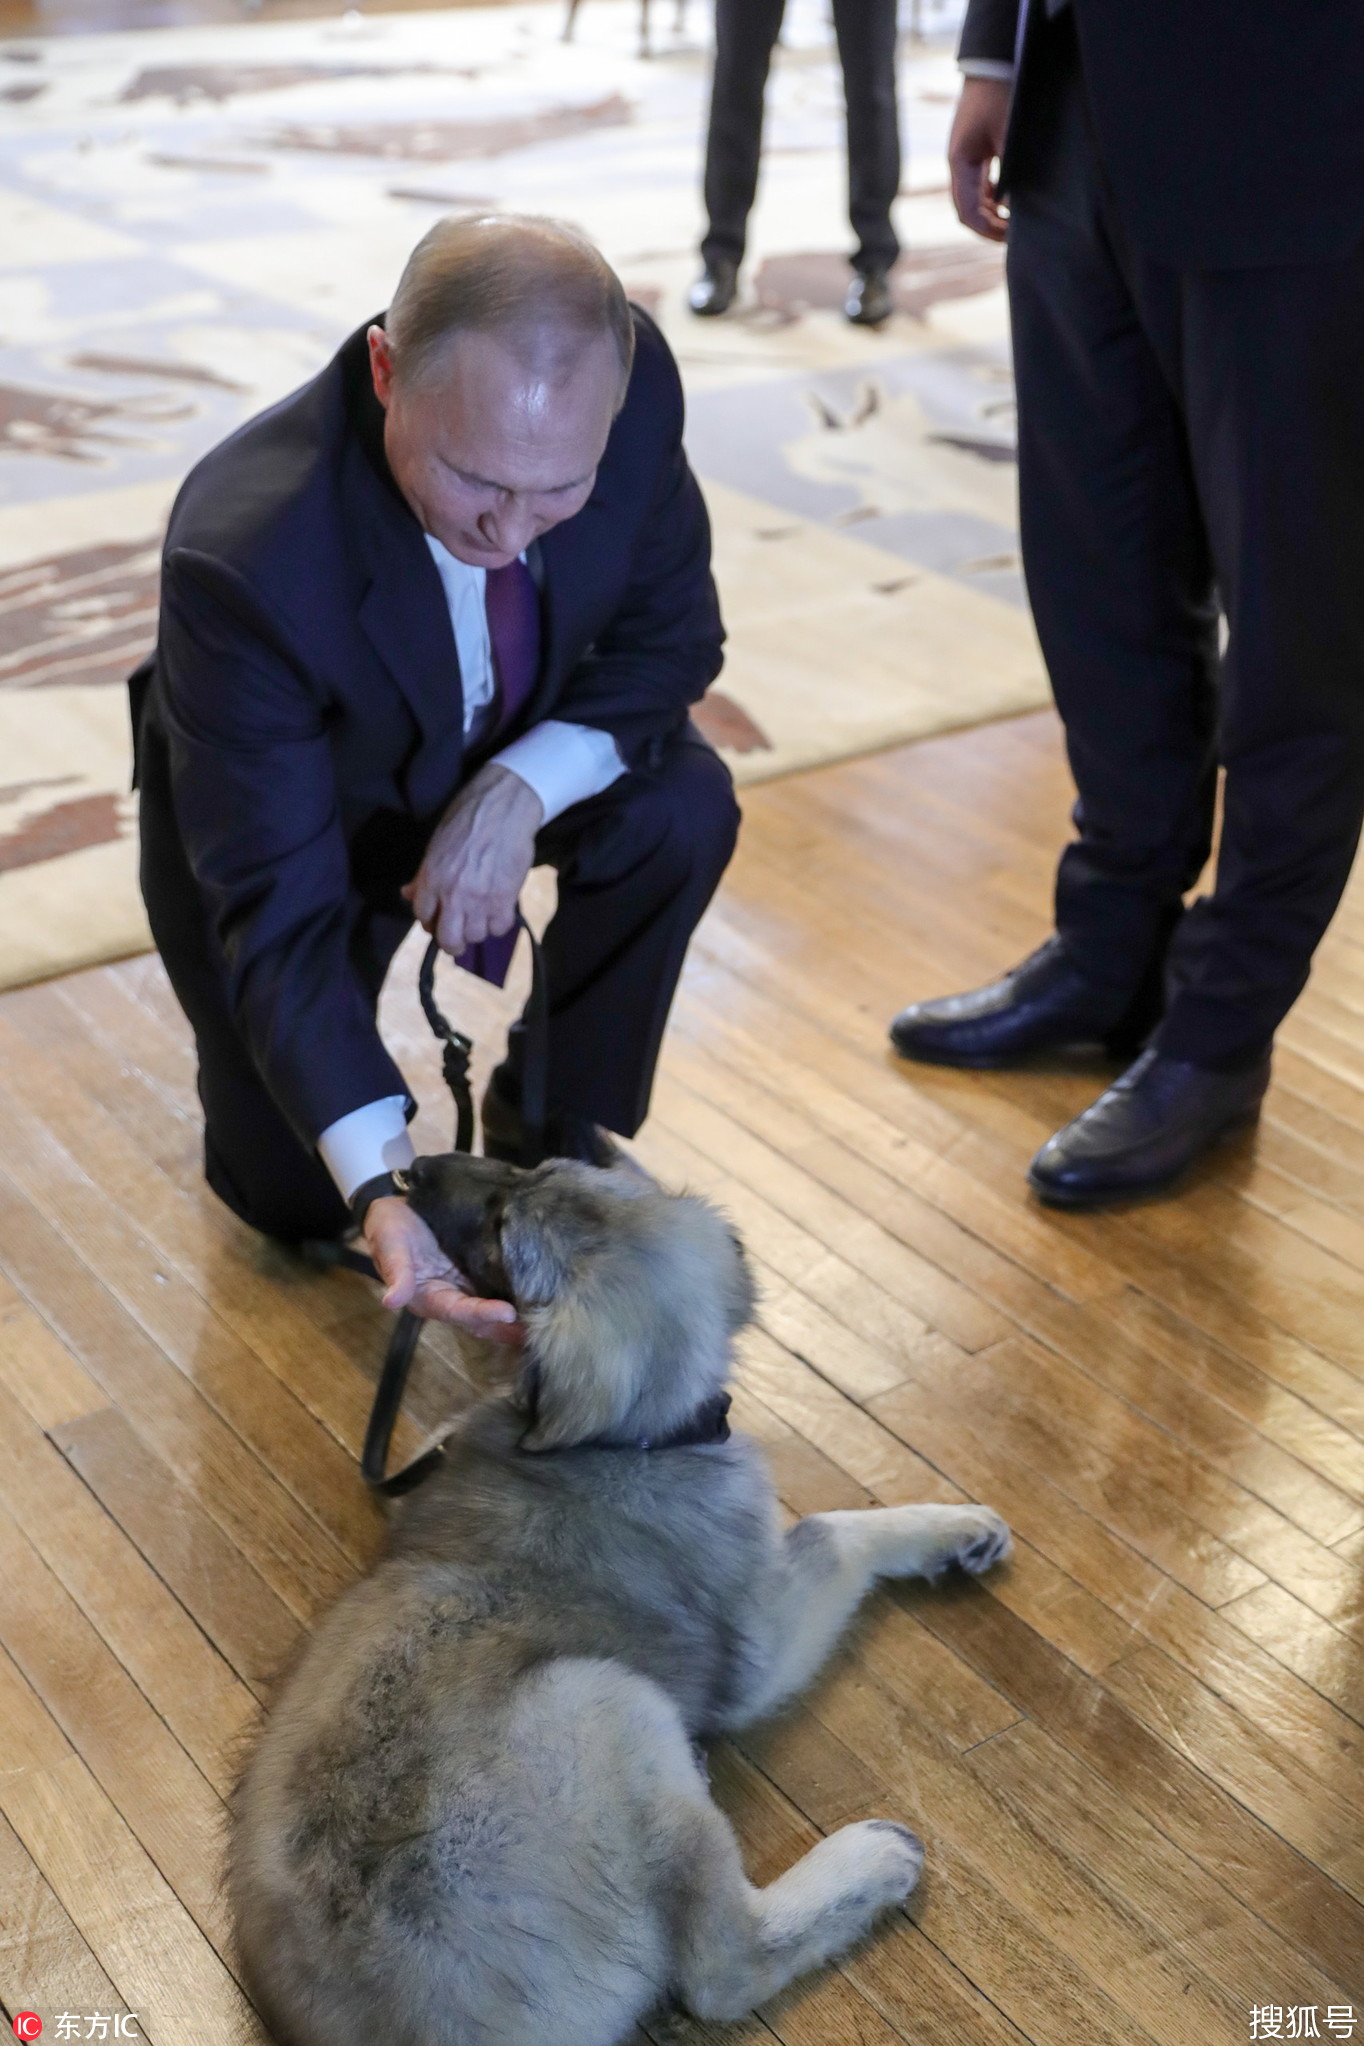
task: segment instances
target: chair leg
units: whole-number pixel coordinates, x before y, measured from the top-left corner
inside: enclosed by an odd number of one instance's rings
[[[640,57],[648,58],[652,55],[650,35],[650,0],[640,0]]]
[[[572,40],[574,31],[576,15],[581,0],[568,0],[567,14],[562,39],[566,43]]]

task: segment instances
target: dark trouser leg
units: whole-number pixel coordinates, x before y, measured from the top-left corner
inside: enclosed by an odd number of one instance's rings
[[[335,1236],[350,1220],[349,1211],[317,1154],[303,1145],[264,1086],[230,1011],[222,967],[209,933],[204,908],[173,821],[163,743],[148,732],[141,754],[141,882],[152,931],[173,988],[194,1032],[199,1062],[198,1088],[205,1115],[205,1178],[218,1197],[248,1225],[286,1241]],[[381,938],[367,973],[377,998],[387,960],[403,933],[396,919]]]
[[[552,1110],[573,1111],[621,1135],[632,1136],[646,1116],[661,1039],[689,940],[733,852],[739,816],[728,771],[700,735],[689,729],[656,774],[627,774],[601,795],[572,807],[541,833],[536,855],[559,870],[559,905],[543,940],[549,1008],[548,1100]],[[514,1076],[520,1059],[519,1031],[514,1030],[508,1058]]]
[[[1077,840],[1061,856],[1056,893],[1056,924],[1073,962],[1086,977],[1129,999],[1156,965],[1209,848],[1215,784],[1216,623],[1210,557],[1178,405],[1139,315],[1107,228],[1072,42],[1057,44],[1053,128],[1012,200],[1008,269],[1018,387],[1021,535],[1027,584],[1078,787]],[[1067,14],[1055,28],[1074,39]]]
[[[1156,1042],[1170,1056],[1224,1069],[1254,1063],[1307,980],[1311,960],[1348,879],[1364,811],[1364,382],[1364,255],[1300,266],[1184,274],[1178,322],[1168,325],[1168,345],[1182,366],[1191,444],[1230,635],[1223,674],[1220,750],[1226,773],[1216,890],[1189,910],[1170,949],[1171,1004]],[[1133,265],[1139,298],[1152,286],[1148,266]]]
[[[709,227],[700,251],[707,265],[717,260],[740,264],[744,253],[747,221],[756,193],[761,146],[764,95],[771,54],[780,30],[786,0],[716,0],[716,54],[704,173],[704,197]]]
[[[850,221],[859,240],[853,266],[862,274],[890,269],[900,252],[890,213],[899,188],[901,169],[896,80],[897,0],[833,0],[834,23],[843,75],[847,117]]]

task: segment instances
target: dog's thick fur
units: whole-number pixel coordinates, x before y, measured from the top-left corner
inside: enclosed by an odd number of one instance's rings
[[[328,1614],[287,1683],[246,1771],[235,1806],[229,1884],[250,1988],[283,2046],[611,2046],[652,2006],[673,1998],[703,2018],[735,2018],[846,1946],[915,1886],[923,1850],[903,1825],[880,1819],[844,1826],[764,1890],[747,1882],[732,1829],[711,1801],[693,1742],[768,1714],[811,1678],[875,1578],[985,1569],[1009,1549],[1005,1524],[985,1507],[916,1506],[811,1515],[782,1536],[761,1451],[743,1437],[661,1448],[721,1389],[752,1295],[739,1244],[714,1209],[633,1174],[556,1162],[534,1172],[456,1156],[417,1162],[410,1197],[474,1286],[515,1301],[529,1333],[517,1392],[481,1403],[450,1438],[444,1467],[403,1507],[383,1561]]]

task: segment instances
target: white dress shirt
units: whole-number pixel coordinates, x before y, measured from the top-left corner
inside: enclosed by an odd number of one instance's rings
[[[605,790],[624,772],[624,764],[609,732],[549,718],[491,756],[522,779],[540,799],[545,824],[576,803]],[[486,571],[461,562],[428,533],[426,540],[444,589],[457,651],[466,740],[486,724],[495,699],[495,680],[485,601]],[[332,1123],[319,1137],[318,1150],[345,1200],[370,1178],[405,1167],[415,1157],[405,1119],[406,1096],[397,1095],[370,1102]]]

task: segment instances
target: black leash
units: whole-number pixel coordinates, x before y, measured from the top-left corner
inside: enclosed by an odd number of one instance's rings
[[[436,1444],[395,1474],[385,1476],[389,1449],[422,1325],[422,1319],[403,1308],[391,1336],[367,1426],[361,1461],[362,1478],[374,1491],[388,1498],[404,1495],[429,1477],[444,1459],[443,1445]],[[521,1165],[536,1166],[544,1155],[547,1101],[548,1023],[546,982],[541,947],[523,918],[518,919],[531,947],[531,990],[523,1020]],[[450,1023],[435,1001],[434,980],[439,948],[434,938],[428,945],[418,977],[418,992],[427,1021],[442,1046],[442,1071],[455,1107],[454,1150],[467,1153],[473,1149],[474,1113],[468,1070],[474,1042]]]

